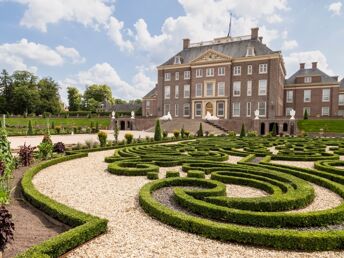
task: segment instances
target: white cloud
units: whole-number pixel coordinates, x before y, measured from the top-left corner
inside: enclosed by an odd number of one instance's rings
[[[124,23],[118,20],[114,17],[111,17],[110,20],[108,30],[108,36],[119,46],[121,51],[123,51],[125,50],[129,52],[132,52],[134,48],[133,47],[132,43],[128,40],[124,40],[123,38],[122,31],[124,24]]]
[[[306,65],[310,66],[312,62],[318,62],[318,68],[326,73],[333,76],[335,74],[334,73],[329,66],[326,56],[319,50],[314,50],[316,51],[300,52],[295,52],[285,57],[285,62],[286,66],[289,76],[296,72],[299,68],[299,64],[302,63],[306,63]]]
[[[282,49],[285,50],[291,50],[296,48],[297,46],[298,48],[298,42],[295,40],[286,40],[283,42]]]
[[[280,23],[284,20],[281,18],[282,17],[276,14],[274,14],[272,15],[267,17],[267,21],[272,24],[279,23]]]
[[[71,59],[72,63],[79,64],[79,63],[83,63],[87,60],[85,58],[80,56],[79,52],[74,48],[68,48],[61,45],[60,44],[57,48],[56,46],[56,50],[60,55],[65,57]]]
[[[67,48],[63,46],[58,46],[56,50],[49,47],[49,46],[33,42],[31,42],[24,38],[19,41],[15,43],[5,43],[0,46],[0,65],[4,68],[10,71],[19,70],[28,70],[34,72],[38,71],[36,66],[29,66],[25,63],[30,62],[34,62],[38,64],[46,65],[51,66],[60,66],[65,62],[64,57],[71,58],[73,62],[76,60],[82,60],[78,52],[73,48]]]
[[[149,77],[145,75],[144,71],[140,70],[133,78],[131,84],[121,79],[117,72],[110,64],[105,62],[106,63],[97,64],[85,71],[81,71],[76,75],[66,79],[62,83],[63,87],[63,91],[62,95],[65,95],[65,90],[68,86],[72,85],[77,86],[80,90],[84,90],[86,85],[97,84],[105,84],[111,87],[114,98],[115,97],[127,99],[142,98],[148,91],[154,87],[154,83]]]
[[[75,21],[84,25],[85,26],[89,26],[96,28],[100,25],[105,25],[110,17],[113,9],[113,5],[109,5],[109,1],[103,0],[48,0],[50,1],[42,0],[15,0],[18,2],[27,6],[27,10],[25,12],[20,24],[29,28],[35,28],[46,33],[48,24],[54,24],[63,21]]]
[[[339,15],[341,14],[342,4],[339,0],[338,2],[334,2],[329,5],[328,10],[334,15]]]

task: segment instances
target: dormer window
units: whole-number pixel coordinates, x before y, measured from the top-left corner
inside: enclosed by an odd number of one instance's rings
[[[179,56],[175,56],[174,60],[174,64],[181,64],[181,57]]]
[[[255,51],[254,47],[247,47],[246,57],[253,56],[255,56]]]
[[[312,81],[312,77],[308,76],[306,77],[304,77],[304,83],[311,83]]]

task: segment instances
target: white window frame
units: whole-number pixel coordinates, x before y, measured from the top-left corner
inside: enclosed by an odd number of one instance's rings
[[[303,94],[304,92],[304,103],[308,103],[311,102],[311,90],[304,90]],[[309,98],[306,98],[306,91],[308,93],[309,91]]]
[[[252,81],[250,80],[248,81],[247,82],[247,96],[252,96]]]
[[[241,81],[234,81],[233,84],[233,97],[240,97],[241,95]],[[237,86],[239,90],[236,89]],[[235,93],[238,92],[240,93]]]
[[[202,97],[203,95],[203,84],[201,83],[196,83],[195,88],[195,97]],[[198,94],[199,92],[200,89],[200,94]]]
[[[240,76],[241,74],[241,66],[234,66],[233,69],[233,75],[236,76]]]
[[[247,117],[251,117],[252,111],[252,106],[251,102],[247,102],[246,107],[246,115]]]
[[[170,112],[170,104],[164,104],[164,115],[165,115],[169,114],[167,113]]]
[[[338,105],[343,106],[344,104],[344,94],[339,94],[338,99]]]
[[[171,81],[171,73],[165,73],[164,76],[164,81]]]
[[[179,85],[175,85],[175,99],[178,99],[179,97]]]
[[[179,72],[175,72],[175,80],[178,81],[179,79]]]
[[[202,78],[203,76],[203,69],[196,69],[196,78]]]
[[[189,117],[190,115],[190,103],[185,103],[183,106],[183,116],[185,117]],[[188,108],[188,114],[185,113],[186,108]]]
[[[311,76],[308,76],[304,77],[304,83],[312,83],[312,77]]]
[[[216,109],[217,117],[224,117],[225,115],[225,102],[221,101],[220,101],[216,103]],[[221,103],[223,106],[222,110],[222,114],[219,114],[220,109],[219,106]]]
[[[206,77],[213,77],[214,75],[214,68],[206,68]]]
[[[327,107],[322,107],[321,114],[321,116],[330,116],[330,109],[327,105]],[[325,108],[327,111],[328,112],[324,112]]]
[[[179,117],[179,104],[175,104],[175,117]]]
[[[252,75],[253,73],[253,66],[252,65],[248,65],[247,68],[247,73],[248,75]]]
[[[322,102],[330,102],[331,90],[329,89],[322,89]],[[325,92],[328,92],[328,95],[326,96]]]
[[[259,117],[266,117],[266,112],[267,114],[266,110],[267,112],[266,107],[266,102],[258,102]],[[264,104],[264,114],[261,114],[261,106],[259,105]]]
[[[286,90],[286,103],[293,103],[294,93],[292,90],[288,90],[287,92]]]
[[[184,80],[189,80],[191,75],[190,71],[184,71]]]
[[[195,117],[202,117],[202,103],[200,102],[195,102]],[[198,111],[200,112],[198,115]]]
[[[247,47],[246,56],[246,57],[250,57],[255,56],[255,48],[253,47]]]
[[[233,102],[232,107],[233,107],[232,110],[232,117],[240,117],[240,102]],[[237,108],[235,107],[237,104],[238,106]],[[236,112],[234,111],[238,111],[238,115]]]
[[[185,86],[184,84],[183,90],[183,94],[184,98],[190,98],[190,85],[186,84]]]
[[[225,82],[218,82],[217,89],[217,95],[220,96],[225,96]],[[220,94],[221,90],[223,93]]]
[[[290,113],[293,108],[289,107],[287,107],[286,110],[286,116],[290,116]]]
[[[225,67],[219,67],[218,70],[218,76],[225,76]]]
[[[207,97],[211,97],[215,96],[215,88],[214,90],[215,83],[213,82],[205,82],[205,96]],[[213,94],[209,95],[208,92],[208,87],[211,83],[211,93]]]
[[[267,83],[268,84],[267,80],[259,80],[258,91],[258,95],[261,96],[266,96],[267,94],[267,85],[268,87]],[[262,83],[265,82],[265,84]],[[262,87],[263,86],[265,87]]]
[[[171,97],[171,87],[169,86],[165,86],[164,89],[164,99],[170,99]]]
[[[264,64],[259,64],[259,74],[267,74],[268,72],[268,64],[266,63]]]
[[[303,111],[302,115],[306,114],[305,113],[305,110],[307,110],[307,115],[309,116],[311,113],[311,108],[309,107],[303,107]]]

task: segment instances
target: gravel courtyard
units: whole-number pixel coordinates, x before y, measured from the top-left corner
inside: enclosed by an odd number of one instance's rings
[[[60,202],[85,212],[101,217],[109,219],[108,232],[103,235],[68,253],[66,257],[344,257],[344,252],[315,252],[311,253],[278,251],[215,241],[175,229],[151,218],[141,210],[138,201],[138,191],[148,180],[144,177],[123,177],[110,174],[106,172],[107,164],[103,161],[104,157],[112,155],[114,151],[105,151],[96,153],[90,153],[88,157],[59,164],[43,170],[34,178],[34,183],[40,192]],[[336,195],[327,193],[326,198],[315,198],[322,202],[326,202],[325,207],[337,206],[340,201]],[[249,187],[239,187],[243,193],[242,197],[261,195]],[[327,189],[316,187],[315,191],[318,196]],[[161,169],[159,176],[163,176],[165,169]],[[318,209],[316,204],[312,209]]]

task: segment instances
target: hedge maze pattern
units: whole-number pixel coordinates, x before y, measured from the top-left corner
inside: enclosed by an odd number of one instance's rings
[[[108,171],[116,175],[135,176],[146,176],[153,180],[142,188],[139,195],[140,206],[151,216],[165,223],[183,230],[218,240],[257,245],[279,249],[306,250],[310,251],[344,249],[344,202],[332,209],[303,212],[296,211],[311,204],[315,197],[315,192],[311,183],[326,188],[344,198],[344,161],[339,161],[339,156],[344,154],[344,140],[336,139],[284,138],[247,138],[211,137],[165,145],[147,145],[126,147],[116,150],[114,155],[105,159],[109,164]],[[226,196],[226,183],[251,187],[266,191],[266,196],[251,198],[235,198]],[[314,169],[309,169],[271,163],[269,160],[314,161]],[[182,177],[178,171],[168,171],[165,178],[158,179],[159,167],[174,167],[179,165],[188,176]],[[173,188],[173,191],[163,192],[168,195],[165,202],[155,198],[155,192]],[[231,164],[227,162],[229,155],[244,157],[238,164]]]

